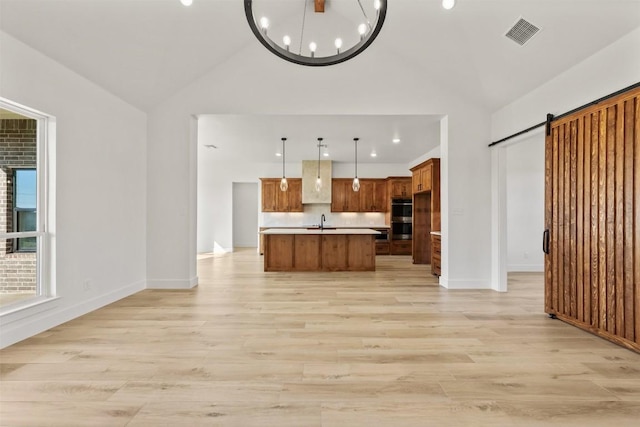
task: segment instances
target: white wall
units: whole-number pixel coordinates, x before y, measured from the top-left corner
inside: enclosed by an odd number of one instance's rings
[[[615,42],[514,102],[495,112],[491,119],[491,134],[494,141],[520,131],[545,120],[547,112],[558,115],[569,111],[638,82],[640,74],[640,55],[631,52],[640,52],[640,27]],[[492,185],[493,216],[494,222],[492,229],[492,288],[506,290],[506,277],[504,273],[507,267],[506,244],[507,223],[506,214],[505,174],[506,162],[505,148],[497,145],[493,150],[492,168],[495,175]]]
[[[233,182],[233,197],[233,247],[258,247],[258,210],[259,212],[258,202],[259,192],[257,183],[239,183]]]
[[[497,140],[546,120],[546,113],[561,114],[636,83],[640,80],[640,42],[640,27],[622,38],[561,74],[523,97],[497,111],[492,115],[491,128],[492,139]]]
[[[507,225],[507,271],[544,271],[544,257],[541,249],[542,233],[544,226],[544,160],[545,154],[543,133],[538,133],[531,137],[507,147],[506,181]]]
[[[0,51],[2,55],[2,72],[0,76],[0,96],[54,116],[57,124],[56,153],[56,191],[57,201],[55,235],[57,258],[55,279],[58,298],[47,311],[28,310],[17,316],[3,316],[0,345],[5,346],[30,336],[141,290],[145,287],[146,239],[146,115],[105,91],[99,87],[6,34],[0,31]],[[91,289],[84,290],[83,285],[88,279]]]
[[[488,287],[490,276],[490,256],[486,246],[490,236],[490,158],[488,148],[490,126],[489,112],[458,96],[456,92],[399,57],[376,49],[374,45],[356,59],[333,67],[301,67],[286,62],[272,55],[257,43],[252,43],[215,69],[156,108],[149,116],[148,172],[149,194],[148,275],[150,279],[165,277],[175,279],[175,287],[186,287],[196,276],[196,266],[189,255],[198,248],[191,246],[190,225],[197,223],[196,202],[187,194],[191,184],[188,174],[197,167],[189,158],[189,116],[204,114],[430,114],[447,115],[448,128],[441,148],[443,188],[449,188],[449,193],[443,196],[443,258],[449,258],[443,264],[442,285],[450,287]],[[216,171],[218,178],[212,178],[211,189],[222,202],[231,200],[231,182],[253,182],[258,176],[278,176],[279,168],[275,165],[252,165],[239,161],[234,165],[228,165],[227,170],[233,168],[233,175],[219,179],[222,170]],[[209,206],[214,224],[229,224],[230,218],[225,203]],[[230,239],[217,238],[224,230],[208,230],[214,241]],[[239,15],[237,25],[245,25]]]

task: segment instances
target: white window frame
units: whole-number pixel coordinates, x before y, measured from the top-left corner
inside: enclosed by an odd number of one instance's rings
[[[36,297],[28,298],[0,307],[0,318],[3,324],[31,315],[35,311],[40,311],[47,307],[37,307],[49,304],[56,299],[55,274],[55,244],[54,240],[55,208],[55,181],[52,167],[55,163],[55,141],[56,123],[54,117],[0,97],[0,108],[8,110],[37,121],[36,148],[36,179],[37,185],[36,206],[37,230],[28,232],[16,232],[0,233],[0,239],[13,239],[29,237],[37,237],[36,266]]]

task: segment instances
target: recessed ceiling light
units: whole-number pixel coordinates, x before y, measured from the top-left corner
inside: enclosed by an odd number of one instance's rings
[[[402,141],[398,138],[395,138],[391,141],[395,144],[397,144],[401,142]]]
[[[447,10],[448,10],[452,9],[455,5],[456,1],[454,0],[443,0],[442,3],[442,7]]]
[[[188,6],[192,5],[193,1],[194,0],[180,0],[181,2],[184,6]]]
[[[274,154],[278,157],[281,157],[283,155],[279,152],[278,152]]]
[[[377,157],[377,153],[374,151],[372,152],[371,152],[370,156],[373,157]]]
[[[324,152],[323,155],[325,157],[329,157],[329,153],[328,152]]]

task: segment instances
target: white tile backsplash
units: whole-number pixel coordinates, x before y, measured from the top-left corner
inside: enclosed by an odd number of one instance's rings
[[[321,215],[325,214],[325,226],[336,226],[340,227],[347,226],[368,227],[385,225],[385,213],[331,213],[331,204],[303,204],[304,212],[300,213],[260,213],[260,226],[265,227],[299,227],[319,224]]]

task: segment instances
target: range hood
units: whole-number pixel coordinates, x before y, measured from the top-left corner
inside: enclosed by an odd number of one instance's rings
[[[316,191],[315,185],[318,173],[318,160],[302,160],[302,204],[322,203],[327,204],[331,204],[331,194],[332,160],[324,160],[320,161],[320,177],[322,181],[322,187],[320,191]]]

